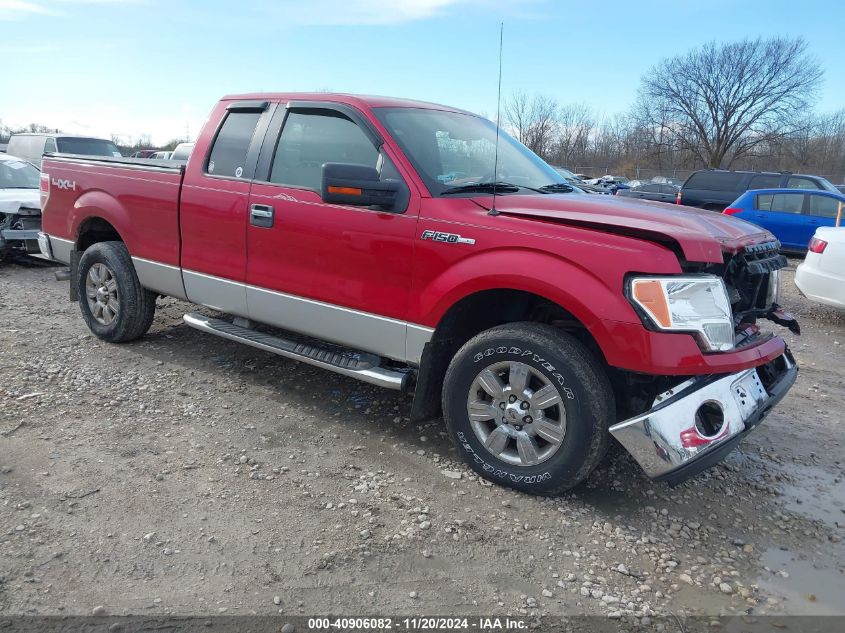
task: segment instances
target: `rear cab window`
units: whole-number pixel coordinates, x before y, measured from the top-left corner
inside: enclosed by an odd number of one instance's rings
[[[244,173],[246,160],[258,122],[263,112],[255,110],[243,111],[235,110],[228,112],[215,138],[205,166],[205,173],[211,176],[227,178],[233,178],[252,177]]]

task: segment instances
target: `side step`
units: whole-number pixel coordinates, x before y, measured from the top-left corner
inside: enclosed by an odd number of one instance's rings
[[[224,320],[207,317],[196,313],[184,314],[183,320],[190,327],[269,352],[364,381],[382,387],[403,391],[407,388],[408,373],[379,367],[380,357],[371,354],[321,347],[315,342],[297,342],[239,326]]]

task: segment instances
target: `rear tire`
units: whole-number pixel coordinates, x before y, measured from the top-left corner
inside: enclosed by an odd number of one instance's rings
[[[80,260],[76,282],[81,312],[90,330],[99,338],[112,343],[121,343],[136,340],[148,331],[154,318],[156,294],[141,286],[127,249],[121,241],[99,242],[86,249]]]
[[[609,429],[615,410],[613,393],[605,372],[595,356],[577,339],[549,325],[525,322],[497,326],[478,335],[465,344],[453,358],[444,379],[443,408],[446,424],[458,451],[474,471],[492,482],[532,494],[558,494],[581,484],[604,457],[609,439]]]

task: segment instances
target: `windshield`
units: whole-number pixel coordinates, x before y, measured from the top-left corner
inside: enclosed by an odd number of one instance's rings
[[[529,193],[531,188],[538,188],[554,184],[566,183],[565,179],[535,154],[501,130],[499,136],[498,159],[498,173],[494,174],[496,146],[496,125],[488,120],[474,115],[436,110],[409,108],[374,108],[376,115],[407,155],[433,195],[440,195],[447,190],[466,185],[489,182],[509,183],[526,189],[520,189],[518,193]]]
[[[819,180],[824,190],[829,191],[835,193],[840,193],[840,190],[826,179],[820,177]]]
[[[0,162],[0,189],[10,188],[39,189],[39,170],[31,164],[26,161],[2,159]]]
[[[65,137],[56,139],[58,151],[62,153],[97,156],[112,156],[119,157],[122,155],[115,144],[110,141],[98,139]]]

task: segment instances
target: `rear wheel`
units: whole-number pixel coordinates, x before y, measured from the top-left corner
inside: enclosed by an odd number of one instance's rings
[[[156,294],[141,287],[129,254],[123,242],[99,242],[87,249],[81,257],[78,269],[77,288],[82,315],[91,331],[100,338],[109,342],[118,343],[132,341],[144,335],[152,324],[154,315]]]
[[[460,349],[451,362],[444,381],[443,408],[447,426],[462,456],[477,473],[494,482],[533,494],[553,494],[565,491],[581,483],[603,458],[608,442],[608,430],[615,409],[612,391],[603,368],[590,351],[575,338],[551,326],[533,323],[518,323],[495,327],[473,338]]]

